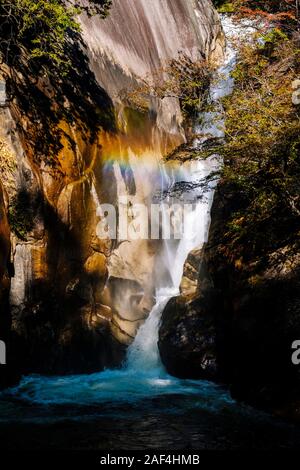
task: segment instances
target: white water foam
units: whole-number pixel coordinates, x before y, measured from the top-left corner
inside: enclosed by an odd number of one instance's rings
[[[185,228],[190,232],[188,237],[184,237],[180,240],[164,240],[163,247],[158,260],[157,272],[168,272],[167,281],[165,275],[158,277],[157,290],[157,302],[146,321],[140,328],[133,343],[129,348],[126,366],[129,370],[140,371],[163,374],[163,367],[161,363],[157,344],[159,327],[161,315],[170,298],[178,294],[185,261],[190,251],[201,246],[207,241],[210,223],[210,213],[217,179],[213,177],[220,169],[222,163],[216,154],[206,159],[187,162],[169,175],[164,167],[162,180],[164,184],[168,183],[168,193],[172,195],[172,189],[178,184],[184,187],[182,191],[174,197],[169,197],[168,202],[189,201],[195,202],[194,210],[190,214]],[[224,62],[219,69],[210,89],[210,102],[217,111],[204,114],[201,127],[196,128],[196,133],[201,134],[201,139],[195,139],[195,147],[202,145],[207,139],[224,137],[224,123],[223,114],[220,110],[221,105],[220,100],[232,92],[234,83],[231,74],[236,62],[236,52],[231,41],[240,31],[240,26],[236,25],[229,17],[224,16],[222,20],[223,26],[228,39]],[[185,189],[185,183],[188,183],[188,189]]]

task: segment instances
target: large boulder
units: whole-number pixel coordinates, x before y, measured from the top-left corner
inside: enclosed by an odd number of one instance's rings
[[[217,318],[221,309],[219,296],[217,290],[213,286],[204,258],[205,248],[199,247],[190,252],[184,265],[183,274],[180,289],[181,295],[170,300],[164,310],[161,321],[159,333],[159,348],[162,361],[168,372],[172,375],[185,378],[219,380],[219,375],[217,339],[218,335]]]
[[[217,380],[218,376],[216,339],[216,331],[214,319],[214,314],[217,310],[217,298],[214,291],[205,291],[205,295],[200,295],[190,298],[183,296],[172,298],[167,305],[163,313],[159,335],[159,348],[162,361],[168,372],[175,376],[183,378]]]

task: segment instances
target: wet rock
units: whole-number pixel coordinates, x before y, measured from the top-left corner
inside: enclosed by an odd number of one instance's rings
[[[220,294],[221,304],[216,326],[220,333],[218,337],[219,365],[223,379],[229,384],[234,397],[260,407],[276,412],[285,407],[287,403],[292,403],[299,394],[300,386],[300,372],[298,367],[292,364],[291,358],[292,352],[291,345],[294,340],[300,338],[299,259],[299,247],[297,243],[288,244],[272,252],[266,251],[262,257],[249,256],[241,261],[235,259],[235,254],[224,250],[226,222],[238,203],[235,193],[230,187],[220,185],[215,197],[212,212],[212,223],[209,241],[205,249],[204,257],[214,286]]]
[[[180,289],[181,294],[188,295],[195,294],[198,288],[199,271],[201,259],[201,255],[202,249],[197,249],[190,252],[186,261],[184,265],[183,274]]]
[[[107,269],[107,259],[104,254],[99,253],[95,253],[89,257],[85,263],[84,267],[86,271],[87,276],[95,283],[96,283],[100,280],[103,282],[102,291],[105,284],[107,277],[108,272]]]
[[[218,370],[216,336],[217,335],[214,318],[218,308],[218,300],[214,290],[204,292],[206,295],[199,295],[191,297],[182,296],[171,299],[163,312],[159,334],[159,348],[162,361],[169,373],[178,377],[186,378],[218,380]]]

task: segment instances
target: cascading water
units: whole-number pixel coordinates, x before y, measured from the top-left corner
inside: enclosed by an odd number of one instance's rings
[[[221,166],[221,162],[218,156],[213,155],[207,159],[188,162],[168,172],[168,168],[161,169],[163,175],[162,180],[162,193],[167,192],[167,202],[181,204],[186,202],[193,203],[193,208],[185,221],[185,235],[180,240],[168,239],[164,240],[163,247],[158,260],[159,264],[158,270],[168,274],[166,283],[165,275],[159,277],[156,286],[156,294],[157,302],[145,323],[139,330],[134,341],[128,351],[126,366],[129,370],[163,373],[163,368],[160,362],[158,347],[158,331],[161,314],[170,298],[178,294],[185,261],[190,251],[201,246],[207,241],[210,223],[210,213],[218,172]],[[233,87],[233,80],[230,76],[234,66],[236,54],[229,40],[225,56],[225,60],[218,72],[216,80],[211,85],[209,99],[211,107],[219,111],[205,113],[201,118],[202,126],[196,126],[195,132],[201,135],[201,139],[195,139],[194,147],[201,147],[209,138],[219,138],[224,136],[224,127],[223,116],[220,110],[220,99],[230,93]],[[223,27],[228,34],[234,30],[234,26],[230,19],[223,17]],[[165,219],[163,211],[163,224]]]
[[[168,203],[176,204],[189,202],[193,208],[186,216],[184,226],[184,235],[180,240],[168,239],[163,240],[162,248],[157,259],[157,272],[163,272],[162,276],[157,276],[156,289],[156,296],[157,302],[145,323],[139,330],[133,343],[129,348],[126,365],[128,369],[148,371],[154,373],[158,370],[162,375],[163,369],[160,361],[157,343],[158,339],[158,331],[161,314],[169,299],[178,294],[185,261],[190,251],[200,246],[207,240],[210,221],[210,211],[217,178],[207,179],[212,175],[216,175],[221,163],[217,157],[210,157],[209,159],[186,164],[172,172],[172,177],[168,180],[173,182],[167,191],[171,194],[167,199]],[[172,196],[173,189],[178,184],[183,187],[178,194]],[[167,223],[168,217],[163,215],[162,223]],[[189,188],[185,190],[185,183],[189,184]]]

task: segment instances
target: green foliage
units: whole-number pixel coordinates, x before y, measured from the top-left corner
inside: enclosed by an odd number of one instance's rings
[[[300,11],[299,6],[299,0],[220,0],[212,0],[218,11],[225,13],[233,13],[235,16],[243,18],[249,18],[254,21],[257,21],[260,28],[265,24],[267,27],[276,25],[280,28],[290,33],[299,27],[299,15]]]
[[[274,28],[269,31],[261,36],[261,38],[264,44],[271,44],[275,46],[276,45],[282,41],[288,41],[288,37],[286,33],[285,33],[281,30],[277,28]]]
[[[214,3],[217,8],[217,9],[219,12],[220,13],[232,13],[236,11],[236,6],[234,3],[234,2],[226,0],[215,0]]]
[[[33,59],[47,59],[55,65],[70,65],[69,61],[65,59],[65,50],[67,42],[71,40],[72,34],[79,32],[80,28],[76,15],[84,11],[89,14],[98,13],[104,16],[107,14],[111,1],[109,0],[104,0],[88,2],[88,6],[76,2],[60,0],[13,0],[9,2],[6,0],[0,0],[0,53],[3,61],[11,65],[16,59],[20,55],[20,51],[25,48],[30,54]]]
[[[64,49],[68,31],[79,31],[79,26],[73,16],[79,11],[75,9],[67,9],[56,0],[51,0],[50,2],[26,0],[16,0],[16,13],[21,15],[18,36],[21,41],[28,41],[32,57],[48,57],[55,62],[60,63],[64,61]]]
[[[123,91],[121,95],[123,100],[130,106],[144,112],[148,110],[149,102],[149,97],[156,97],[160,99],[167,98],[177,98],[180,102],[182,111],[185,119],[189,119],[195,116],[196,112],[203,107],[206,101],[211,76],[212,68],[208,62],[204,59],[194,61],[185,54],[181,54],[177,59],[173,59],[164,67],[156,72],[155,76],[145,77],[143,84],[131,90]]]
[[[238,202],[229,219],[225,238],[227,246],[234,255],[240,257],[259,255],[294,238],[300,227],[300,109],[292,103],[292,82],[300,74],[298,41],[297,37],[289,38],[281,30],[275,29],[263,36],[263,42],[241,46],[239,62],[233,74],[235,81],[235,89],[232,95],[223,100],[226,114],[226,144],[217,148],[226,161],[222,182],[230,188]]]
[[[33,229],[34,223],[34,215],[33,210],[30,203],[29,196],[25,191],[21,192],[11,199],[9,207],[8,216],[11,231],[21,240],[26,240],[29,232]]]
[[[87,141],[95,139],[100,128],[115,131],[115,118],[112,101],[99,84],[90,68],[88,58],[83,46],[77,15],[79,12],[91,15],[96,13],[105,16],[111,0],[97,0],[87,2],[79,0],[16,0],[10,1],[0,0],[0,74],[6,81],[7,98],[15,115],[20,135],[24,143],[25,150],[37,162],[44,161],[59,168],[57,158],[62,147],[62,137],[69,140],[70,146],[74,146],[74,138],[68,134],[68,126],[72,125]]]

